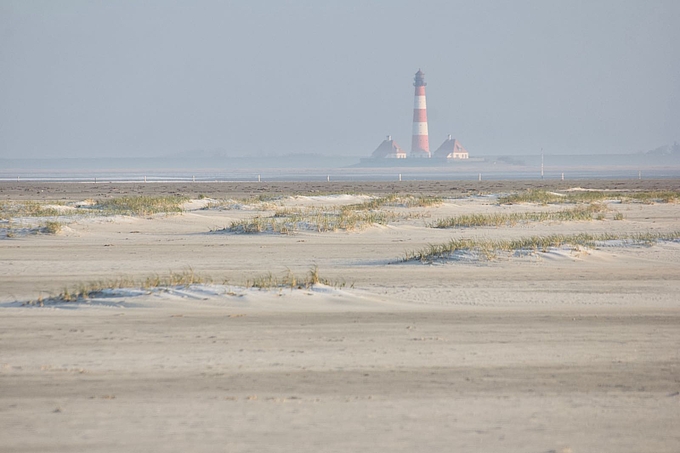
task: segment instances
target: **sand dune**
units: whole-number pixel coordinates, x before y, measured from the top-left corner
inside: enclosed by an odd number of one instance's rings
[[[680,230],[679,203],[608,202],[603,220],[523,222],[511,226],[438,229],[426,226],[435,219],[459,215],[559,211],[565,205],[500,204],[491,188],[502,185],[505,193],[537,182],[487,183],[484,195],[462,195],[471,188],[428,182],[408,185],[412,192],[443,196],[443,204],[410,208],[398,203],[378,208],[393,215],[388,222],[348,231],[320,232],[303,226],[289,233],[237,234],[219,230],[238,220],[272,216],[276,210],[333,209],[370,200],[391,188],[367,184],[349,194],[315,193],[316,186],[264,185],[275,198],[224,203],[246,189],[203,186],[181,214],[137,216],[75,214],[61,205],[57,219],[65,225],[58,234],[31,234],[29,226],[43,221],[35,218],[13,219],[28,226],[0,242],[0,441],[5,451],[340,451],[675,452],[680,450],[680,393],[680,242],[672,240],[641,244],[619,240],[603,241],[595,247],[556,247],[485,256],[471,252],[432,260],[404,262],[405,252],[457,238],[502,240],[545,235],[662,233]],[[147,194],[188,193],[184,185],[26,185],[0,185],[2,198],[76,202],[140,190]],[[50,297],[83,283],[126,278],[136,280],[190,269],[203,280],[190,285],[133,286],[94,292],[88,298],[66,303]],[[259,289],[247,287],[254,278],[270,273],[280,280],[292,273],[304,280],[314,268],[327,283]],[[611,182],[581,181],[579,188],[636,189],[650,181]],[[677,189],[675,182],[644,187]],[[551,191],[570,188],[554,182]]]

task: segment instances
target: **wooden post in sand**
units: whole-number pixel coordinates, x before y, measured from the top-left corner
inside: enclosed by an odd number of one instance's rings
[[[541,178],[543,181],[544,177],[544,156],[542,152],[541,157]]]

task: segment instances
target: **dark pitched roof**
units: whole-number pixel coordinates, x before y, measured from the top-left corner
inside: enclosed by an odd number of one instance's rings
[[[433,157],[446,158],[449,154],[454,153],[468,153],[467,151],[457,139],[454,139],[449,136],[449,138],[443,142],[441,146],[434,152]]]
[[[406,154],[404,150],[393,140],[389,137],[383,141],[373,153],[372,156],[374,158],[379,158],[386,157],[393,154]]]

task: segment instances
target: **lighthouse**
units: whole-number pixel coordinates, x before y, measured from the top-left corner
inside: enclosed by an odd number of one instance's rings
[[[424,73],[419,69],[415,75],[414,84],[415,88],[413,126],[412,136],[411,157],[418,158],[430,158],[428,132],[427,113],[425,88],[426,84],[424,80]]]

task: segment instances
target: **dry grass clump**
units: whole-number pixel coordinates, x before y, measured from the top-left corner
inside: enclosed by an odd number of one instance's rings
[[[184,212],[181,205],[190,199],[188,197],[180,196],[126,196],[108,199],[97,200],[96,204],[90,208],[98,211],[102,214],[107,215],[119,215],[142,216],[161,213],[177,213]]]
[[[378,210],[385,206],[396,207],[404,207],[408,208],[436,206],[442,203],[443,199],[439,197],[425,196],[403,195],[392,194],[387,196],[374,198],[361,203],[350,204],[341,206],[333,209],[338,209],[346,211],[361,211]],[[257,210],[277,210],[296,209],[294,208],[281,208],[281,197],[276,197],[261,195],[260,196],[236,200],[229,199],[212,201],[203,209],[214,209],[237,210],[244,209],[244,207]],[[339,193],[331,193],[325,194],[315,193],[308,196],[358,195],[359,194]]]
[[[45,221],[36,226],[35,224],[25,224],[22,222],[16,222],[12,220],[0,222],[0,239],[7,238],[13,238],[31,234],[57,234],[61,232],[64,226],[64,223],[58,221],[48,220],[50,221]]]
[[[69,214],[82,212],[81,210],[65,204],[61,202],[50,202],[50,204],[34,201],[8,202],[0,201],[0,238],[11,238],[28,234],[57,234],[62,230],[64,223],[58,220],[64,213],[59,207],[63,207]],[[40,222],[30,221],[23,221],[28,217],[34,218],[51,217],[54,219]]]
[[[303,211],[292,209],[276,211],[273,216],[267,217],[257,216],[253,218],[234,221],[227,227],[211,231],[216,232],[224,232],[252,234],[257,233],[270,233],[289,234],[303,230],[322,232],[349,231],[360,230],[374,224],[386,224],[391,220],[396,218],[396,214],[385,212],[357,212],[341,210],[333,210],[325,212],[314,209]]]
[[[83,301],[91,298],[104,296],[103,292],[107,290],[122,289],[136,289],[149,290],[155,288],[163,288],[184,287],[196,284],[212,283],[211,279],[197,274],[190,268],[182,272],[172,272],[163,276],[155,274],[140,280],[127,276],[123,276],[113,279],[82,283],[70,288],[66,288],[58,295],[45,300],[42,297],[35,301],[29,301],[27,305],[43,305],[45,301],[60,302],[70,302]],[[346,280],[331,280],[321,277],[317,266],[315,265],[302,277],[297,276],[289,269],[280,277],[274,276],[271,272],[246,280],[239,286],[247,288],[268,289],[280,289],[284,288],[297,289],[308,289],[318,284],[322,284],[338,288],[346,287]]]
[[[40,230],[44,233],[47,234],[57,234],[62,230],[63,226],[64,225],[60,222],[56,221],[46,221]]]
[[[206,206],[201,209],[205,210],[210,210],[214,209],[221,210],[276,210],[280,205],[281,196],[266,195],[262,194],[261,195],[238,199],[234,199],[228,198],[211,200]]]
[[[0,238],[15,238],[17,231],[17,229],[13,223],[9,220],[3,221],[0,224]]]
[[[252,279],[247,279],[243,286],[247,288],[254,288],[267,290],[276,289],[283,289],[287,288],[294,289],[307,289],[319,284],[330,286],[337,288],[341,288],[346,286],[345,280],[338,280],[332,281],[328,279],[321,277],[319,273],[318,266],[314,265],[304,277],[298,277],[288,269],[284,275],[277,277],[270,272],[256,277]]]
[[[54,299],[68,302],[86,299],[100,295],[104,290],[130,288],[135,288],[148,289],[160,287],[169,287],[186,286],[194,284],[206,283],[211,281],[197,274],[190,268],[182,272],[172,272],[163,276],[156,274],[147,277],[141,280],[136,280],[132,277],[122,276],[114,279],[97,281],[80,284],[72,288],[66,288],[59,294]]]
[[[409,208],[416,207],[426,207],[442,205],[443,201],[442,197],[405,195],[391,194],[383,197],[374,198],[361,203],[346,205],[342,206],[342,209],[350,211],[376,210],[385,206],[396,207],[405,207]]]
[[[33,201],[24,201],[20,202],[8,201],[0,201],[0,218],[9,219],[19,217],[53,217],[61,214],[60,210],[48,206],[44,203]],[[50,205],[59,205],[59,202],[51,202]]]
[[[653,191],[631,192],[587,191],[567,192],[563,193],[555,192],[550,192],[543,190],[531,189],[526,191],[505,196],[499,197],[498,202],[502,204],[531,203],[547,204],[566,203],[586,203],[599,202],[607,200],[623,202],[664,203],[674,203],[680,201],[680,192],[674,191]]]
[[[648,203],[676,203],[680,201],[680,192],[672,191],[648,191],[644,192],[636,192],[626,195],[631,199],[639,202]]]
[[[442,244],[430,244],[423,249],[405,252],[402,262],[417,261],[428,262],[433,260],[449,258],[457,252],[466,251],[475,253],[488,259],[492,259],[502,252],[513,252],[523,250],[536,251],[546,251],[552,247],[572,246],[595,247],[599,242],[615,240],[620,240],[630,244],[652,244],[660,240],[677,240],[680,236],[680,231],[666,233],[613,234],[612,233],[592,234],[585,233],[570,235],[559,234],[546,236],[534,236],[510,240],[473,239],[468,238],[454,239]]]
[[[163,213],[179,213],[183,212],[182,204],[190,199],[183,196],[124,196],[122,197],[75,203],[50,202],[50,204],[34,201],[11,202],[0,201],[0,234],[4,233],[4,237],[9,238],[22,234],[34,234],[38,233],[55,234],[59,233],[64,225],[79,217],[98,215],[105,216],[118,215],[141,216]],[[24,217],[52,217],[52,219],[42,222],[39,227],[31,226],[18,228],[14,219]]]
[[[212,232],[224,232],[253,234],[258,233],[273,233],[288,234],[304,230],[322,232],[349,231],[357,231],[376,224],[382,225],[399,218],[412,218],[418,214],[399,215],[393,212],[380,210],[385,206],[402,207],[423,207],[435,205],[442,203],[442,199],[437,197],[417,197],[410,195],[390,195],[385,197],[375,198],[362,203],[353,204],[330,207],[308,207],[304,208],[290,207],[277,207],[272,216],[257,216],[253,218],[234,221],[227,227],[220,229],[213,229]]]
[[[569,221],[588,221],[593,220],[593,215],[603,215],[607,210],[606,206],[595,203],[554,212],[499,213],[485,214],[474,214],[457,216],[439,219],[426,225],[431,228],[458,228],[488,226],[513,226],[521,222]]]
[[[220,200],[216,200],[210,201],[202,210],[209,210],[215,209],[220,210],[247,210],[270,211],[276,209],[281,205],[272,201],[258,201],[255,199],[242,199],[238,200],[230,199],[222,199]]]

